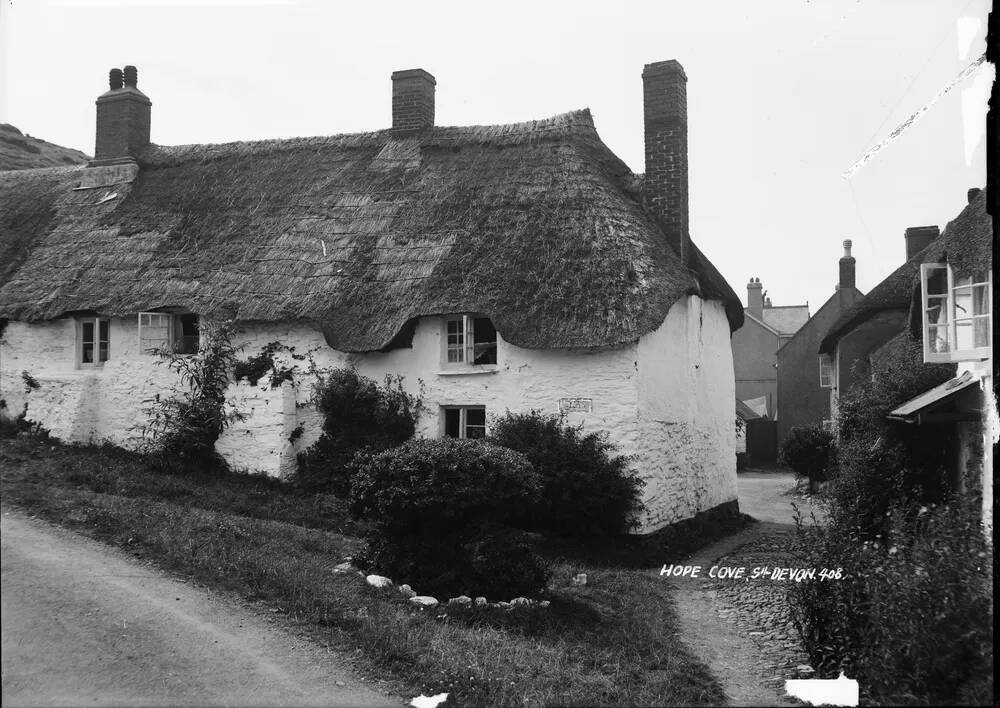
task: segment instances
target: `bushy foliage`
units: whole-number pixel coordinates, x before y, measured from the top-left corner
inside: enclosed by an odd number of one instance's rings
[[[640,493],[644,482],[630,470],[630,458],[616,454],[617,447],[608,441],[606,432],[583,434],[581,428],[569,425],[557,416],[533,411],[528,413],[508,413],[491,425],[490,442],[524,453],[542,479],[543,487],[539,503],[524,508],[517,521],[523,528],[574,537],[611,536],[625,533],[635,525],[635,517],[642,508]]]
[[[780,454],[781,463],[788,465],[798,476],[808,478],[811,486],[815,487],[816,483],[826,481],[830,468],[835,464],[836,450],[833,434],[819,426],[811,425],[791,428],[788,436],[782,444]]]
[[[284,353],[296,360],[305,360],[305,355],[294,354],[295,348],[284,345],[277,341],[272,341],[262,347],[259,353],[247,359],[236,363],[233,370],[233,376],[236,381],[245,380],[251,385],[257,385],[260,379],[269,376],[269,384],[271,388],[277,388],[287,381],[293,381],[295,372],[294,366],[286,366],[279,363],[274,356],[279,353]]]
[[[387,377],[381,386],[375,381],[361,375],[354,368],[341,368],[318,374],[319,379],[314,390],[314,402],[323,416],[322,435],[312,446],[298,456],[297,484],[310,491],[330,491],[345,497],[350,490],[350,472],[348,465],[357,453],[362,451],[379,452],[396,446],[412,437],[422,406],[420,398],[405,392],[400,377]]]
[[[789,597],[795,622],[814,665],[826,677],[835,677],[840,670],[859,681],[870,699],[882,704],[956,704],[985,705],[992,702],[992,557],[981,530],[978,504],[971,500],[956,500],[945,506],[898,506],[889,511],[886,535],[868,541],[836,524],[826,529],[799,529],[800,552],[807,567],[843,569],[844,579],[800,583],[791,588]]]
[[[509,521],[525,507],[537,503],[542,483],[523,454],[481,441],[445,438],[429,440],[412,440],[380,454],[359,454],[352,466],[354,473],[351,495],[353,513],[374,522],[362,562],[374,570],[409,584],[423,594],[484,595],[501,600],[542,590],[548,575],[523,535],[509,527]]]
[[[158,467],[176,472],[225,470],[227,464],[215,450],[215,444],[225,428],[235,421],[244,419],[245,415],[234,409],[226,410],[226,392],[230,382],[230,373],[236,361],[238,350],[232,343],[234,328],[229,322],[218,325],[203,324],[198,352],[190,355],[167,350],[160,351],[161,362],[180,375],[182,389],[178,394],[165,397],[158,394],[145,402],[147,421],[139,427],[145,441],[144,450]]]

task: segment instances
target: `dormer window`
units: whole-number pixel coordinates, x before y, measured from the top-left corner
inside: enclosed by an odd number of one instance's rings
[[[921,264],[921,285],[924,362],[943,362],[986,359],[992,356],[992,274],[986,270],[958,278],[947,264]]]
[[[171,351],[181,354],[192,354],[198,352],[199,338],[199,315],[187,313],[152,312],[139,313],[139,345],[141,354],[155,354],[160,351]]]
[[[497,332],[489,318],[472,315],[462,315],[446,318],[444,322],[444,362],[446,366],[495,366],[497,362]]]

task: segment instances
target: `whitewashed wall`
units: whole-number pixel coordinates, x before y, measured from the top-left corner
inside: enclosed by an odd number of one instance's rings
[[[527,350],[498,339],[498,364],[493,371],[458,371],[442,366],[441,319],[424,317],[416,328],[411,348],[353,356],[329,348],[320,332],[305,325],[242,323],[235,339],[249,358],[271,341],[279,341],[307,356],[321,369],[353,364],[362,375],[381,381],[387,374],[402,376],[404,389],[422,396],[425,407],[418,425],[419,436],[436,437],[443,433],[443,405],[485,405],[488,423],[508,410],[558,412],[560,398],[590,399],[591,411],[567,413],[567,420],[589,432],[604,429],[625,454],[635,455],[637,469],[645,480],[647,512],[640,520],[643,533],[736,498],[734,443],[734,382],[728,323],[722,305],[692,296],[675,304],[662,326],[630,346],[597,350]],[[6,415],[16,416],[28,402],[28,419],[39,422],[60,440],[88,442],[108,441],[128,447],[136,446],[146,400],[157,393],[168,396],[178,380],[155,356],[138,354],[137,319],[112,319],[110,360],[98,369],[76,369],[75,321],[61,320],[31,325],[11,321],[0,345],[0,395],[7,401]],[[231,386],[228,398],[248,417],[226,430],[216,447],[234,469],[287,477],[295,468],[295,454],[311,445],[320,434],[321,419],[310,403],[314,378],[306,372],[309,364],[279,353],[278,360],[301,370],[294,383],[271,389],[266,378],[253,387],[245,382]],[[42,386],[26,395],[20,373],[27,369]],[[304,434],[293,443],[289,439],[300,424]]]

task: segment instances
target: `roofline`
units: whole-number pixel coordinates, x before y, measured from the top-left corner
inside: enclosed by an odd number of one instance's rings
[[[906,306],[892,305],[874,307],[859,314],[844,324],[835,331],[831,331],[825,336],[821,342],[819,350],[819,354],[827,354],[832,352],[839,340],[846,336],[852,331],[878,313],[893,310],[898,310],[909,313],[909,305]]]
[[[780,332],[772,327],[761,320],[752,315],[745,307],[744,309],[744,316],[755,322],[759,324],[763,327],[777,336],[783,336]]]
[[[776,353],[776,355],[786,346],[792,342],[805,328],[813,318],[817,317],[828,304],[840,295],[838,290],[826,300],[806,322],[792,335],[790,339],[780,346]],[[853,286],[849,288],[856,291],[863,297],[866,295],[856,287]]]

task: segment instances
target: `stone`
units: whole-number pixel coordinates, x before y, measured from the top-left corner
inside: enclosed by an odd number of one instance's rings
[[[548,600],[543,600],[538,603],[538,606],[542,608],[546,608],[550,606],[551,602]]]
[[[474,602],[476,606],[486,606],[488,603],[486,598],[481,596],[475,598]]]
[[[531,602],[528,598],[522,597],[517,597],[510,601],[511,606],[530,606]]]
[[[412,589],[410,585],[406,584],[403,584],[398,587],[398,590],[404,597],[409,598],[416,596],[416,592]]]
[[[498,607],[508,610],[512,609],[512,607],[511,603],[504,601],[499,601],[501,602],[497,603]]]
[[[471,604],[472,600],[470,597],[463,595],[451,598],[448,601],[448,605],[453,606],[467,606]]]
[[[573,577],[572,582],[575,585],[583,586],[587,585],[587,573],[579,573]]]
[[[382,588],[391,586],[393,584],[392,580],[384,576],[376,575],[373,574],[366,577],[366,582],[370,585],[377,588]]]
[[[440,602],[435,598],[431,596],[421,596],[417,595],[409,598],[410,602],[423,607],[436,607]]]

